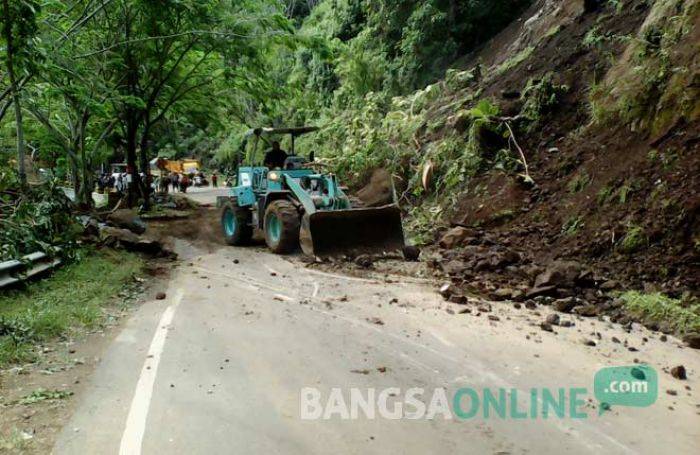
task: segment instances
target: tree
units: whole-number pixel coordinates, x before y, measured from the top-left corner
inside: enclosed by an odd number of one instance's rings
[[[25,147],[21,98],[21,89],[17,71],[21,69],[25,59],[31,50],[27,43],[36,31],[35,17],[37,10],[37,5],[34,1],[24,0],[10,3],[10,0],[2,0],[2,35],[5,45],[5,65],[10,86],[2,93],[6,96],[10,96],[14,109],[16,128],[16,138],[18,171],[21,185],[26,185],[25,153]],[[9,106],[9,100],[0,112],[0,120]]]

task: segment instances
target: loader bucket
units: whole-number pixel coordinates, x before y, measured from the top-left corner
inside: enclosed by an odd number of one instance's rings
[[[343,254],[382,253],[380,252],[399,250],[404,246],[404,239],[399,208],[394,204],[381,207],[327,211],[320,211],[303,217],[300,235],[300,241],[303,252],[308,255],[322,257]]]

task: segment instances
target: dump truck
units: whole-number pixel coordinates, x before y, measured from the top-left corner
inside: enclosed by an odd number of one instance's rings
[[[316,131],[316,127],[305,126],[290,128],[255,128],[246,133],[239,156],[235,184],[228,195],[216,201],[221,208],[221,223],[224,236],[227,244],[239,246],[250,243],[256,230],[262,232],[268,247],[272,252],[280,254],[290,253],[300,247],[304,254],[319,257],[351,253],[355,254],[385,252],[399,250],[405,245],[400,210],[396,202],[380,207],[366,208],[354,206],[339,183],[336,174],[318,171],[313,152],[306,157],[297,154],[295,150],[296,137]],[[264,165],[264,155],[258,151],[261,143],[271,144],[270,138],[288,134],[291,138],[290,152],[280,166],[272,168]]]

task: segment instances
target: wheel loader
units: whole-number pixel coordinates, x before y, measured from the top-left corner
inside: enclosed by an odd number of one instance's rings
[[[355,254],[385,252],[402,249],[404,240],[400,211],[396,203],[374,208],[353,207],[350,199],[343,190],[334,174],[321,172],[312,152],[307,158],[297,154],[295,150],[295,139],[301,135],[317,131],[317,127],[295,127],[291,128],[256,128],[246,133],[243,143],[235,183],[228,196],[220,198],[217,202],[221,209],[221,223],[226,242],[236,246],[249,244],[255,231],[263,232],[267,247],[274,253],[283,254],[293,252],[300,247],[305,255],[321,257],[343,254]],[[258,153],[260,142],[270,144],[270,138],[282,135],[291,135],[291,150],[281,167],[271,169],[261,163],[263,155]]]

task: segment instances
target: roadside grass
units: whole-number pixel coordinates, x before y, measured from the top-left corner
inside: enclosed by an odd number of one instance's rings
[[[25,289],[9,291],[0,294],[0,368],[15,363],[30,361],[35,357],[33,345],[60,337],[67,336],[75,330],[97,326],[107,316],[101,309],[113,300],[131,280],[133,276],[140,273],[144,264],[143,260],[136,255],[126,252],[110,250],[86,250],[81,251],[81,259],[60,269],[50,277],[28,285]]]
[[[629,291],[622,294],[621,297],[624,301],[625,307],[629,313],[645,322],[653,322],[661,324],[667,324],[678,334],[684,334],[690,332],[700,332],[700,302],[696,301],[685,304],[682,300],[670,298],[660,293],[642,293],[635,291]]]
[[[27,452],[30,448],[31,440],[24,436],[23,432],[16,428],[14,428],[5,435],[0,434],[0,453],[15,454],[22,454]]]

